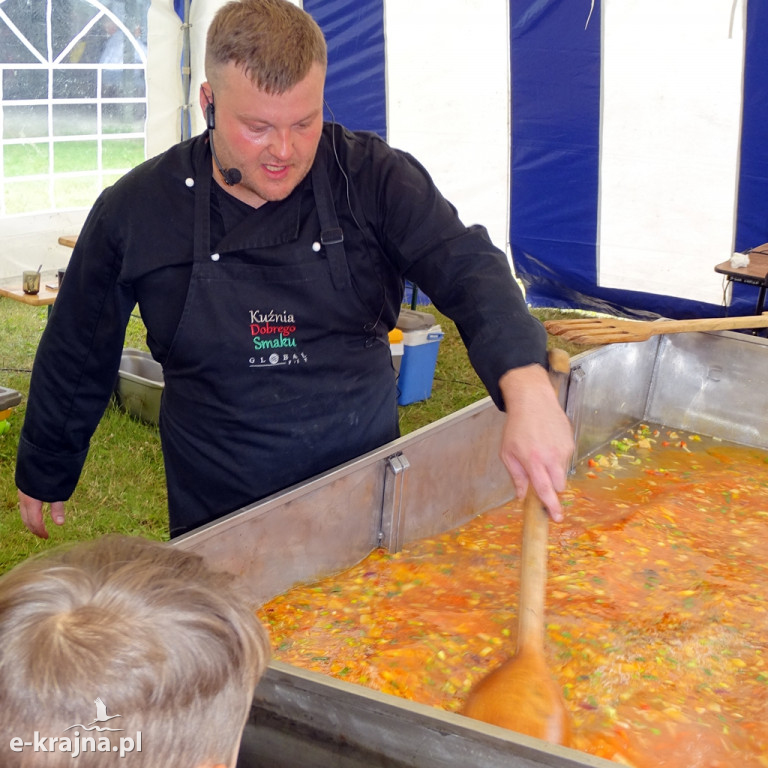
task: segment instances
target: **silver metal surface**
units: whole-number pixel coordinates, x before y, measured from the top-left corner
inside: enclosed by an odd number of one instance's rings
[[[754,447],[768,448],[768,338],[724,331],[720,333],[678,334],[661,337],[653,381],[644,418],[679,429],[716,437]]]
[[[768,378],[768,339],[748,334],[724,331],[705,333],[685,333],[654,337],[643,343],[610,344],[573,357],[566,409],[575,429],[577,446],[573,463],[583,459],[642,420],[760,448],[768,447],[768,388],[763,384]]]
[[[384,497],[382,505],[381,528],[379,536],[379,544],[393,553],[400,551],[403,545],[405,514],[405,486],[407,478],[407,471],[410,467],[410,463],[402,453],[398,453],[387,459],[384,488]]]
[[[576,443],[574,463],[578,462],[643,418],[653,375],[659,337],[653,337],[646,342],[606,345],[575,356],[571,361],[571,373],[567,398],[566,411],[574,426]]]
[[[278,663],[274,662],[256,689],[253,709],[238,768],[286,768],[290,767],[367,768],[386,766],[393,768],[540,768],[544,765],[554,768],[608,768],[615,763],[447,712]]]
[[[398,546],[463,524],[478,513],[501,505],[515,496],[511,481],[498,456],[504,417],[488,398],[370,453],[174,540],[175,545],[200,553],[219,568],[235,573],[258,605],[298,583],[313,581],[346,569],[363,559],[386,537]],[[403,465],[402,488],[385,504],[385,489],[393,455]]]

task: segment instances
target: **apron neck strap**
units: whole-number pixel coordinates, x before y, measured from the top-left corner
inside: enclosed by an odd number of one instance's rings
[[[344,237],[337,218],[330,185],[324,162],[316,160],[311,171],[314,198],[321,229],[320,241],[325,250],[334,287],[339,290],[351,287],[351,279],[343,243]],[[195,262],[206,262],[211,257],[210,234],[212,169],[210,165],[210,155],[207,149],[207,142],[201,142],[202,149],[195,179],[195,207],[193,248]]]
[[[321,229],[320,241],[325,250],[334,286],[338,290],[349,287],[351,280],[343,242],[344,238],[342,230],[339,226],[331,190],[330,184],[324,163],[316,159],[311,171],[313,192]]]
[[[207,139],[200,141],[201,151],[198,152],[195,182],[193,258],[195,262],[203,262],[209,260],[211,255],[210,246],[210,221],[212,170],[210,154],[207,150],[208,143]]]

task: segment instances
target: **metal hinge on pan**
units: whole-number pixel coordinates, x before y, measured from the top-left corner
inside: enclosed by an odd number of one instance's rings
[[[406,471],[411,467],[406,457],[401,452],[386,458],[386,463],[382,503],[380,528],[378,536],[380,546],[386,547],[390,552],[395,553],[402,549],[405,524],[405,509],[404,504]]]

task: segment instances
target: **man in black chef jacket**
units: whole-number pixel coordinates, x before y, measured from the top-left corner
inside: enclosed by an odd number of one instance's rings
[[[77,484],[92,435],[109,400],[119,367],[126,324],[137,302],[147,329],[147,345],[165,373],[159,425],[166,469],[171,536],[179,534],[378,447],[398,436],[397,394],[388,340],[401,306],[405,278],[418,284],[458,327],[472,363],[497,405],[508,414],[500,453],[520,495],[530,481],[555,520],[563,516],[557,493],[565,488],[565,468],[573,447],[570,425],[556,399],[546,373],[546,332],[528,310],[503,253],[492,244],[484,227],[464,225],[414,157],[391,148],[376,135],[323,122],[323,94],[327,57],[323,34],[309,15],[285,0],[235,0],[218,11],[209,30],[200,100],[208,130],[135,168],[97,199],[81,232],[35,360],[16,473],[22,519],[31,531],[46,538],[42,503],[49,502],[53,523],[64,524],[64,504]]]

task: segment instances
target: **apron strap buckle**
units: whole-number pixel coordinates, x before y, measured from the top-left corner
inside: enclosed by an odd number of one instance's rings
[[[337,290],[345,289],[351,286],[351,276],[343,243],[344,237],[340,227],[333,202],[333,196],[324,163],[320,162],[313,165],[312,172],[312,181],[320,228],[320,241],[324,247],[334,285]]]
[[[324,246],[342,243],[344,239],[342,229],[339,227],[334,228],[322,231],[320,235],[320,241]]]
[[[351,280],[343,244],[343,233],[340,227],[326,229],[321,231],[320,240],[325,249],[330,269],[333,282],[337,290],[345,288],[351,285]]]

